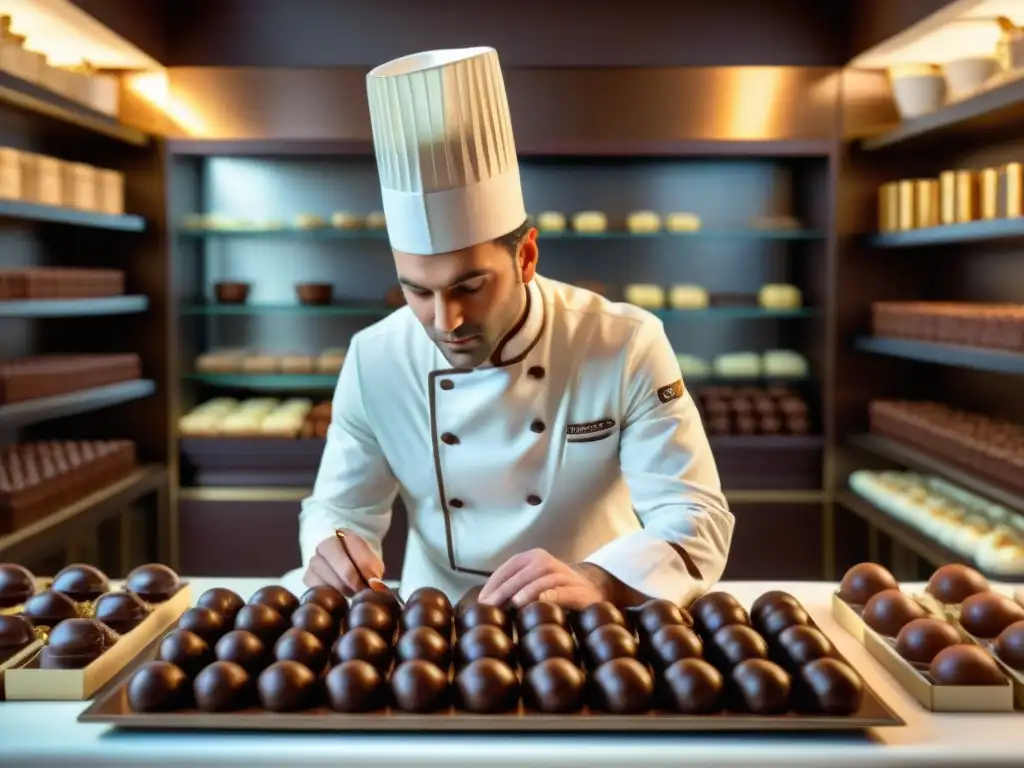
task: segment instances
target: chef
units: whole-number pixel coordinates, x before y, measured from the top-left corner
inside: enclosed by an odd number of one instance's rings
[[[333,416],[314,489],[299,513],[305,585],[329,584],[350,595],[383,575],[382,544],[398,494],[408,510],[409,526],[400,591],[404,596],[421,586],[439,587],[454,601],[475,586],[482,602],[519,605],[542,598],[576,609],[604,599],[626,607],[656,596],[685,606],[721,577],[734,525],[702,423],[660,321],[653,314],[538,275],[538,232],[527,223],[510,115],[498,55],[488,47],[411,54],[375,68],[367,78],[372,131],[390,243],[407,306],[353,336],[333,399]]]

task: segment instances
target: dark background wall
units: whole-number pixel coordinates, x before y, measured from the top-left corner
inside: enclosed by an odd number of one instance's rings
[[[79,6],[168,66],[366,67],[415,50],[485,44],[498,48],[507,67],[661,66],[841,66],[853,55],[946,5],[948,0],[577,0],[519,0],[512,2],[457,0],[73,0]]]

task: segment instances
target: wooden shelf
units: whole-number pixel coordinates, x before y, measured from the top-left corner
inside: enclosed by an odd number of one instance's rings
[[[152,380],[135,380],[48,397],[44,397],[0,406],[0,427],[11,428],[22,427],[65,417],[98,410],[151,395],[157,388]]]
[[[610,240],[649,241],[672,240],[677,241],[734,240],[757,241],[792,241],[796,242],[823,241],[827,238],[824,232],[813,230],[735,228],[731,229],[705,229],[688,232],[661,231],[650,233],[640,233],[623,230],[610,230],[602,232],[586,233],[571,230],[559,231],[540,231],[539,240],[546,244],[552,241],[597,241]],[[348,230],[326,226],[313,229],[301,229],[293,227],[254,229],[181,229],[178,234],[183,238],[207,240],[241,238],[314,240],[378,240],[386,243],[388,236],[386,230],[366,229],[354,229]]]
[[[951,245],[968,242],[985,242],[1024,237],[1024,218],[1005,218],[931,227],[900,232],[881,233],[870,236],[869,243],[873,248],[910,248],[914,247]]]
[[[1024,125],[1024,77],[1018,77],[1001,85],[943,108],[931,114],[902,122],[899,126],[883,134],[863,140],[860,145],[864,151],[876,151],[896,146],[915,140],[920,141],[953,138],[959,139],[968,134],[989,134],[999,131],[1009,131],[1020,125]]]
[[[136,146],[144,146],[149,143],[149,136],[137,129],[120,123],[117,119],[107,115],[4,72],[0,72],[0,102],[8,105],[46,118],[61,123]]]
[[[0,200],[0,217],[13,218],[34,221],[121,231],[140,232],[145,229],[145,221],[142,217],[133,215],[115,215],[12,200]]]
[[[1024,354],[1000,350],[939,343],[900,338],[876,337],[859,337],[854,344],[855,348],[865,352],[911,360],[973,370],[1013,374],[1024,374]]]
[[[38,521],[7,535],[0,536],[0,558],[16,562],[47,548],[70,539],[76,535],[120,514],[129,505],[140,498],[159,489],[167,480],[167,469],[159,465],[145,465],[123,479],[70,504]]]
[[[98,298],[0,301],[0,318],[32,318],[77,317],[108,315],[135,314],[145,312],[150,304],[147,296],[113,296]]]
[[[876,456],[893,462],[913,471],[937,475],[993,501],[1004,505],[1014,510],[1024,512],[1024,496],[994,484],[942,459],[936,458],[920,450],[890,439],[870,434],[854,435],[848,440],[849,444],[866,451]]]

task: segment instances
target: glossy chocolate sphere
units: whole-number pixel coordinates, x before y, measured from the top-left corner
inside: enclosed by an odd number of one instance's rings
[[[26,568],[20,565],[11,563],[2,563],[0,567],[0,609],[7,608],[22,604],[35,594],[36,590],[34,574]]]
[[[455,678],[457,706],[471,713],[490,714],[505,712],[515,708],[518,704],[520,690],[519,681],[514,671],[507,663],[495,658],[478,658],[459,671]]]
[[[516,619],[517,634],[521,638],[540,625],[549,624],[565,627],[568,625],[565,612],[558,604],[546,601],[534,601],[524,606],[517,612]]]
[[[799,601],[792,594],[782,591],[776,591],[765,592],[755,600],[751,607],[750,614],[751,620],[754,626],[758,625],[768,613],[783,605],[787,605],[795,607],[802,607]]]
[[[116,644],[118,637],[116,633],[101,622],[94,619],[76,618],[60,622],[50,633],[46,645],[40,653],[40,667],[44,669],[83,669]]]
[[[273,660],[271,650],[259,637],[252,633],[244,630],[234,630],[224,635],[216,644],[214,651],[217,660],[233,662],[241,667],[251,674],[256,674],[264,668]]]
[[[568,630],[555,624],[542,624],[535,627],[524,636],[520,637],[518,644],[520,660],[524,668],[529,668],[548,659],[562,658],[574,663],[576,659],[576,644]]]
[[[270,607],[286,619],[290,619],[293,612],[299,605],[299,599],[288,590],[280,586],[273,585],[260,588],[249,598],[248,605],[264,605]]]
[[[483,584],[470,588],[467,592],[463,594],[454,607],[454,614],[456,618],[462,614],[466,608],[477,603],[483,588]]]
[[[335,663],[342,663],[349,660],[358,659],[368,662],[382,673],[386,672],[392,661],[392,647],[375,632],[363,627],[350,630],[337,639],[332,649],[332,658]]]
[[[984,649],[975,645],[961,644],[948,647],[939,652],[931,662],[928,672],[937,684],[955,686],[981,686],[1005,684],[1007,679],[991,656]]]
[[[426,602],[408,604],[402,613],[400,626],[403,632],[421,627],[427,627],[437,632],[446,638],[451,636],[452,620],[450,611]]]
[[[684,658],[675,662],[665,669],[659,691],[659,697],[663,706],[668,710],[687,715],[702,715],[719,713],[723,708],[725,701],[725,684],[722,675],[714,666],[701,658]]]
[[[396,626],[395,617],[389,612],[387,608],[379,604],[364,601],[358,604],[354,604],[349,613],[347,622],[349,630],[362,627],[375,632],[386,641],[390,642],[394,634]]]
[[[832,657],[835,651],[832,643],[821,631],[814,627],[806,625],[793,625],[782,631],[778,636],[778,643],[788,667],[793,671],[815,660]]]
[[[850,605],[859,606],[865,605],[871,597],[883,591],[898,589],[898,584],[894,576],[882,566],[875,563],[864,562],[856,565],[847,570],[841,581],[839,589],[839,596]]]
[[[420,659],[427,661],[443,669],[447,669],[451,660],[451,653],[449,644],[438,632],[428,627],[419,627],[405,632],[399,639],[395,647],[395,655],[398,662]]]
[[[347,616],[349,608],[348,601],[341,592],[327,585],[317,585],[306,590],[299,599],[300,606],[315,605],[326,611],[340,625],[341,621]]]
[[[27,618],[17,615],[0,615],[0,664],[35,641],[36,637],[33,626]]]
[[[724,604],[720,606],[705,608],[699,617],[695,616],[695,625],[700,634],[706,639],[714,636],[718,631],[727,626],[750,626],[750,620],[746,611],[740,604]]]
[[[392,698],[395,706],[402,711],[418,713],[428,713],[436,711],[449,704],[449,686],[447,674],[440,667],[421,659],[416,659],[403,662],[396,667],[390,676],[390,686]]]
[[[353,659],[334,666],[325,677],[325,687],[328,705],[336,712],[355,713],[369,712],[381,708],[386,702],[386,687],[384,679],[375,666],[360,659]]]
[[[705,614],[713,611],[730,610],[737,608],[742,609],[742,606],[736,598],[729,593],[723,592],[710,592],[704,594],[692,603],[689,609],[690,614],[694,617],[695,622],[702,620]]]
[[[926,591],[942,603],[947,604],[958,604],[971,595],[989,591],[990,586],[986,578],[977,570],[962,564],[947,564],[938,568],[932,575],[926,587]]]
[[[78,617],[79,615],[75,602],[69,596],[50,590],[46,590],[31,597],[24,603],[23,614],[37,627],[54,627],[62,621]]]
[[[228,624],[233,626],[236,616],[245,603],[242,597],[231,590],[224,588],[216,587],[208,590],[199,597],[196,603],[197,607],[209,608],[224,617]]]
[[[689,613],[670,601],[661,599],[652,599],[643,604],[636,612],[635,624],[638,632],[643,640],[648,640],[663,627],[674,625],[687,627],[692,626],[693,620]]]
[[[50,588],[56,591],[67,595],[76,602],[85,602],[94,600],[111,589],[106,575],[96,567],[84,564],[72,564],[59,571],[54,578]]]
[[[151,613],[151,607],[135,594],[130,592],[108,592],[97,599],[94,605],[94,618],[98,619],[120,634],[124,634],[130,631],[140,624]]]
[[[577,614],[573,623],[577,638],[581,641],[597,629],[603,626],[612,625],[627,628],[627,623],[621,611],[611,602],[604,601],[592,604]]]
[[[728,625],[723,627],[712,636],[711,651],[722,667],[733,667],[749,659],[766,659],[768,655],[768,646],[764,638],[748,626],[738,625]]]
[[[826,715],[835,715],[846,716],[854,714],[860,709],[863,697],[863,683],[859,675],[846,663],[834,658],[822,658],[811,662],[802,668],[800,674],[802,679],[811,695],[811,703],[814,710]]]
[[[912,620],[926,617],[927,614],[923,607],[909,596],[898,589],[888,589],[877,593],[869,599],[864,607],[863,616],[865,623],[874,630],[885,637],[896,637],[901,629]]]
[[[165,602],[177,593],[180,588],[180,581],[178,575],[170,568],[161,564],[153,563],[136,567],[128,575],[125,581],[125,588],[139,595],[145,601],[153,604]]]
[[[803,606],[782,603],[772,609],[761,612],[758,622],[753,626],[765,639],[771,642],[788,628],[795,626],[801,626],[810,624],[810,618]]]
[[[962,642],[958,631],[950,624],[945,621],[933,618],[919,618],[909,622],[900,629],[896,639],[896,649],[899,655],[909,662],[926,665],[930,664],[936,655],[943,649]]]
[[[172,664],[164,661],[150,661],[145,663],[132,674],[127,687],[127,698],[130,709],[134,712],[142,713],[165,712],[172,711],[186,707],[191,702],[192,688],[191,681],[184,671]]]
[[[477,602],[464,607],[461,613],[457,614],[456,623],[458,633],[462,634],[478,626],[486,625],[499,627],[502,631],[511,636],[512,632],[512,624],[510,614],[500,607]]]
[[[314,635],[324,645],[329,647],[340,633],[337,621],[325,608],[313,603],[305,603],[296,609],[291,618],[291,623],[293,628],[306,631]]]
[[[228,712],[246,708],[254,703],[255,695],[253,683],[249,673],[238,664],[228,661],[216,661],[203,669],[196,677],[193,684],[193,695],[197,709],[203,712]]]
[[[232,628],[224,616],[209,608],[196,606],[186,610],[179,619],[178,628],[191,631],[203,638],[211,647]]]
[[[1024,621],[1018,621],[1010,625],[1000,633],[994,642],[993,649],[1000,659],[1011,668],[1018,671],[1024,671]]]
[[[581,708],[586,690],[586,676],[581,669],[566,658],[549,658],[539,662],[527,670],[524,677],[524,697],[528,706],[541,712],[550,713],[563,713],[576,712]]]
[[[183,629],[175,629],[163,638],[158,648],[157,659],[172,664],[183,671],[190,678],[194,677],[206,666],[214,660],[214,654],[210,645],[200,636],[190,631]]]
[[[968,597],[961,603],[960,622],[965,630],[976,638],[993,639],[1009,626],[1017,621],[1024,620],[1024,608],[1013,599],[994,592],[983,592]]]
[[[703,643],[700,638],[693,630],[678,624],[669,624],[662,627],[654,633],[649,642],[649,660],[656,669],[663,670],[680,660],[690,658],[701,658],[703,654]]]
[[[509,664],[514,664],[516,652],[516,647],[509,636],[498,627],[490,625],[480,625],[466,632],[460,636],[455,647],[455,662],[458,667],[463,667],[481,658],[494,658]]]
[[[302,629],[290,628],[276,642],[273,650],[276,661],[294,661],[304,665],[317,674],[324,670],[329,660],[329,646],[325,646],[316,636]]]
[[[271,607],[261,604],[247,604],[239,611],[234,624],[235,629],[247,631],[257,636],[267,647],[271,647],[276,641],[289,627],[288,620]]]
[[[390,590],[386,590],[378,591],[371,588],[365,588],[354,595],[351,601],[350,610],[362,604],[371,604],[379,606],[389,613],[394,623],[393,626],[397,626],[397,622],[402,609],[396,595]]]
[[[791,677],[778,665],[770,661],[762,659],[751,659],[741,663],[733,668],[730,678],[735,695],[735,706],[741,710],[760,715],[780,714],[788,710],[791,687]]]
[[[654,682],[648,669],[635,658],[618,657],[611,660],[596,668],[591,674],[593,705],[597,708],[615,714],[639,714],[651,708],[654,690]]]
[[[616,658],[636,658],[638,651],[637,642],[631,633],[621,626],[614,624],[606,624],[596,628],[585,637],[583,648],[585,658],[589,667],[594,669]]]
[[[273,663],[260,673],[257,682],[257,688],[259,700],[264,709],[271,712],[294,712],[310,708],[317,703],[317,677],[309,667],[294,660],[280,660]]]
[[[439,589],[431,587],[420,587],[411,594],[406,602],[406,608],[415,605],[421,605],[435,608],[450,616],[453,614],[453,608],[450,601],[445,593]]]

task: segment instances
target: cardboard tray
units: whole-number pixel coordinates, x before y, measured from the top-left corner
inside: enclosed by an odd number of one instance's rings
[[[85,668],[75,670],[53,669],[39,669],[40,648],[18,668],[9,669],[4,676],[4,691],[7,700],[53,701],[57,700],[86,701],[107,684],[151,643],[173,625],[191,604],[191,587],[183,582],[178,592],[167,601],[154,605],[153,610],[137,627],[121,636],[114,646]]]
[[[98,696],[78,718],[80,722],[104,723],[127,729],[150,730],[212,730],[412,732],[551,732],[572,733],[595,732],[609,733],[696,732],[819,732],[862,731],[869,728],[906,725],[866,683],[861,709],[852,716],[829,716],[793,712],[776,716],[762,716],[730,712],[696,717],[658,710],[638,715],[617,715],[583,709],[580,713],[556,715],[532,712],[522,707],[510,713],[480,716],[448,708],[434,714],[413,714],[386,709],[360,714],[338,713],[324,706],[295,713],[274,713],[255,708],[229,713],[204,713],[189,709],[167,713],[135,713],[130,710],[127,699],[127,687],[131,674],[142,664],[157,657],[159,637]]]

